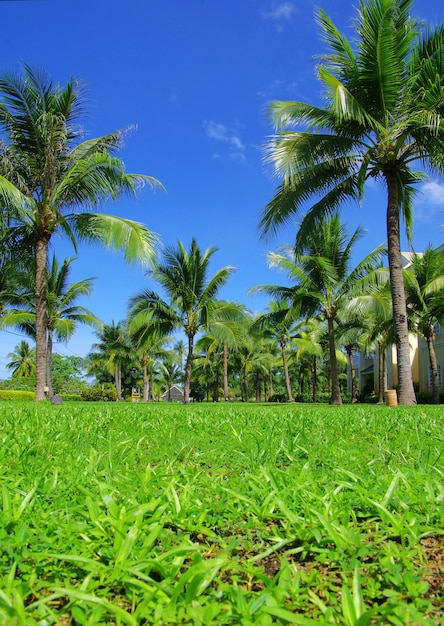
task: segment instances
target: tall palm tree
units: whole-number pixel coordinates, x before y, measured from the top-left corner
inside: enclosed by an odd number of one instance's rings
[[[436,324],[444,318],[444,250],[428,247],[423,254],[414,254],[411,263],[405,272],[405,280],[407,292],[407,304],[413,327],[417,332],[423,336],[427,344],[432,382],[433,403],[439,404],[439,386],[438,363],[434,347],[434,331]]]
[[[359,346],[367,352],[378,352],[378,403],[384,403],[384,393],[387,387],[387,363],[386,352],[388,347],[394,345],[394,338],[392,314],[391,296],[388,272],[383,268],[378,268],[379,284],[365,285],[361,292],[357,289],[341,312],[340,316],[343,330],[347,333],[349,328],[359,331]]]
[[[117,397],[117,401],[122,400],[122,367],[124,363],[129,363],[133,354],[124,323],[111,321],[111,324],[105,324],[97,334],[99,341],[92,345],[91,351],[87,357],[89,359],[91,372],[98,371],[103,368],[113,375],[115,383]]]
[[[286,272],[293,283],[290,287],[267,285],[256,288],[277,298],[290,300],[293,307],[300,307],[300,311],[309,316],[321,314],[327,323],[331,381],[331,404],[342,404],[339,382],[336,348],[335,329],[338,313],[348,300],[354,283],[368,273],[381,258],[385,251],[383,246],[378,247],[363,259],[354,269],[350,268],[352,254],[354,246],[364,233],[358,227],[350,237],[345,227],[341,222],[338,215],[334,214],[327,220],[322,221],[306,238],[302,253],[290,246],[283,246],[281,252],[268,254],[269,266]]]
[[[281,352],[287,398],[288,402],[294,402],[289,372],[287,352],[291,336],[292,327],[298,318],[300,310],[296,313],[289,298],[273,300],[269,302],[267,308],[268,310],[254,320],[253,326],[275,341],[279,346]],[[253,288],[251,291],[260,290],[260,288]]]
[[[8,354],[7,358],[11,360],[6,364],[6,369],[11,370],[13,379],[22,377],[27,378],[34,375],[36,367],[35,362],[35,348],[31,348],[28,342],[23,339],[19,344],[15,346],[14,351]]]
[[[156,362],[164,356],[166,352],[165,346],[173,337],[164,337],[152,332],[149,317],[143,313],[138,316],[134,317],[128,321],[128,329],[130,342],[135,348],[137,355],[140,359],[142,367],[143,383],[143,401],[148,403],[150,396],[153,402],[155,398],[154,391],[154,369]],[[183,371],[182,366],[179,367]]]
[[[48,389],[48,395],[51,399],[53,394],[51,368],[54,340],[64,342],[68,341],[75,331],[78,324],[86,324],[97,329],[101,327],[102,323],[94,314],[85,307],[75,304],[76,300],[82,296],[89,296],[91,292],[94,278],[83,279],[72,284],[68,283],[73,258],[65,259],[61,267],[54,254],[52,260],[47,269],[46,276],[47,302],[46,329],[47,342],[46,349],[46,370],[45,383]],[[7,309],[1,322],[1,326],[15,326],[35,339],[36,335],[36,308],[33,278],[29,273],[21,277],[21,289],[18,293],[22,308],[11,308]]]
[[[412,201],[416,183],[424,179],[424,175],[416,169],[419,165],[439,174],[444,170],[444,44],[444,25],[429,27],[412,18],[413,0],[361,0],[355,24],[356,41],[354,46],[337,29],[325,12],[319,11],[317,17],[328,52],[320,57],[318,74],[327,102],[323,108],[301,102],[274,102],[270,109],[277,131],[268,148],[268,158],[283,179],[273,199],[264,209],[261,224],[262,234],[275,230],[291,216],[299,212],[309,200],[314,202],[302,220],[297,239],[301,244],[323,216],[330,213],[347,199],[361,199],[368,178],[381,180],[387,191],[386,215],[389,265],[395,335],[398,357],[399,403],[411,405],[416,403],[411,371],[406,302],[403,282],[400,237],[401,214],[410,237],[412,220]]]
[[[243,304],[233,301],[226,301],[218,300],[215,304],[212,316],[206,333],[199,341],[200,345],[200,349],[205,351],[207,359],[222,357],[223,385],[224,396],[225,402],[229,400],[228,368],[229,352],[239,346],[244,336],[246,321],[250,319],[246,308]],[[217,353],[221,347],[221,354]]]
[[[195,239],[193,238],[188,252],[182,242],[178,241],[177,247],[170,246],[165,249],[162,258],[154,261],[152,266],[146,274],[162,287],[166,295],[166,301],[152,289],[144,289],[131,299],[129,317],[144,313],[150,313],[149,322],[151,328],[159,334],[165,336],[180,328],[185,333],[188,343],[184,385],[184,401],[187,405],[190,401],[190,385],[195,337],[197,333],[207,328],[214,316],[217,305],[216,295],[220,288],[225,285],[235,268],[228,266],[218,270],[212,277],[208,277],[209,263],[217,248],[211,247],[202,252]]]
[[[36,338],[36,401],[44,399],[46,348],[47,293],[45,277],[48,249],[52,237],[56,232],[65,233],[75,245],[76,238],[103,242],[106,246],[123,250],[126,259],[142,258],[146,260],[152,256],[156,238],[144,225],[127,219],[84,211],[109,198],[116,198],[125,193],[135,194],[138,187],[146,183],[152,186],[159,185],[158,181],[148,176],[125,173],[123,162],[113,155],[122,143],[122,132],[114,132],[106,136],[82,141],[82,127],[79,122],[85,103],[80,84],[72,78],[64,87],[54,84],[49,76],[25,64],[21,74],[7,73],[0,77],[0,131],[5,139],[0,144],[0,201],[6,210],[3,219],[27,240],[32,239],[35,258]]]

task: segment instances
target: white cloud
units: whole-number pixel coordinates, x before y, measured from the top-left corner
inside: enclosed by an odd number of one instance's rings
[[[275,6],[269,11],[263,12],[263,17],[266,19],[270,19],[278,21],[281,20],[290,20],[295,9],[294,3],[290,2],[285,2]]]
[[[444,207],[444,184],[436,181],[430,181],[423,184],[421,189],[422,193],[421,198],[421,204],[430,204],[441,207]]]
[[[204,126],[207,136],[212,139],[216,141],[226,143],[230,145],[237,150],[243,151],[245,148],[241,140],[236,134],[231,132],[226,126],[220,123],[212,121],[204,121]]]

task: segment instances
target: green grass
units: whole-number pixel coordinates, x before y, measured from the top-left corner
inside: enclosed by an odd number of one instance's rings
[[[444,445],[442,407],[419,407],[278,405],[166,405],[65,403],[59,406],[4,402],[0,404],[0,468],[2,489],[0,506],[0,625],[122,624],[308,625],[321,623],[360,626],[367,624],[443,624],[444,540]]]

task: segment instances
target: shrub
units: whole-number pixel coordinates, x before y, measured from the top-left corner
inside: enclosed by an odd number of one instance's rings
[[[0,400],[12,400],[21,401],[25,400],[30,401],[35,401],[35,391],[17,390],[0,390]]]
[[[115,402],[117,399],[117,392],[113,389],[103,389],[103,391],[101,387],[92,387],[80,391],[81,400],[88,401],[108,401]]]
[[[269,397],[268,402],[287,402],[287,397],[285,393],[275,393]]]
[[[72,393],[71,394],[67,393],[68,394],[62,394],[62,397],[64,401],[82,401],[83,399],[81,395]]]

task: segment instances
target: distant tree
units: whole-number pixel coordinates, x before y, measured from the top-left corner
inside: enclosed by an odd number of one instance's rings
[[[254,320],[253,326],[263,333],[267,337],[273,339],[279,346],[281,352],[283,369],[287,399],[290,403],[294,401],[289,372],[287,352],[288,345],[291,340],[291,330],[296,320],[300,309],[296,314],[293,308],[291,300],[287,298],[283,298],[268,302],[268,310]],[[257,290],[260,290],[260,286]]]
[[[116,323],[112,320],[111,324],[104,324],[100,331],[96,331],[99,341],[93,344],[87,358],[89,362],[89,370],[92,374],[105,370],[113,376],[118,401],[122,400],[122,368],[124,364],[129,362],[133,356],[130,343],[125,325],[123,322]]]
[[[51,368],[52,372],[52,380],[54,389],[54,393],[61,394],[71,393],[75,394],[88,385],[85,379],[86,369],[86,360],[81,357],[75,356],[65,356],[55,353],[52,356]]]
[[[46,374],[45,379],[49,398],[53,397],[52,372],[52,357],[54,340],[65,342],[74,334],[78,324],[86,324],[94,328],[99,329],[102,323],[94,314],[85,307],[75,304],[75,301],[81,297],[90,295],[94,278],[83,279],[72,284],[68,283],[73,258],[65,259],[61,266],[54,254],[51,262],[48,266],[46,274],[47,312],[45,321],[47,341],[46,356]],[[15,326],[35,340],[36,334],[36,310],[33,274],[22,274],[18,285],[19,289],[17,298],[23,308],[10,308],[6,310],[0,326]]]
[[[405,279],[408,309],[412,326],[417,333],[423,336],[426,342],[429,356],[429,363],[431,372],[433,403],[438,404],[440,391],[438,373],[438,363],[434,347],[435,329],[436,324],[443,321],[444,317],[444,253],[442,249],[428,247],[423,254],[414,254],[410,265],[405,272]]]
[[[157,378],[164,391],[168,391],[168,402],[170,399],[170,391],[172,386],[183,382],[183,376],[182,369],[177,360],[177,355],[172,351],[164,351],[162,356],[157,363]]]
[[[234,271],[234,267],[228,266],[217,271],[212,277],[208,276],[210,259],[217,249],[213,246],[202,252],[195,239],[193,239],[188,252],[179,240],[177,246],[166,248],[161,259],[154,261],[147,274],[164,289],[167,300],[151,289],[144,289],[131,299],[129,317],[150,313],[149,323],[153,330],[161,336],[170,335],[174,330],[181,329],[186,335],[188,343],[184,385],[184,401],[187,405],[190,401],[190,386],[194,349],[194,339],[197,333],[207,328],[214,316],[217,293]]]
[[[35,359],[35,348],[31,348],[28,342],[23,340],[15,346],[14,351],[8,354],[7,357],[9,361],[6,366],[7,370],[12,372],[12,378],[28,378],[35,375],[36,366]]]
[[[286,272],[292,284],[288,286],[265,285],[257,288],[276,298],[290,301],[294,307],[300,307],[301,314],[311,316],[322,315],[327,324],[328,334],[329,361],[331,376],[331,404],[342,404],[339,382],[335,330],[339,311],[349,300],[351,291],[355,282],[374,267],[380,260],[385,251],[384,247],[380,246],[368,255],[354,268],[350,267],[354,246],[364,233],[359,227],[349,236],[346,227],[342,224],[338,215],[334,214],[328,219],[319,223],[317,227],[306,237],[304,249],[300,250],[289,245],[281,247],[281,252],[268,254],[269,267]]]
[[[54,233],[65,233],[75,245],[76,237],[91,241],[100,241],[108,247],[123,249],[126,259],[151,259],[156,237],[140,223],[106,214],[91,213],[85,210],[98,205],[104,200],[118,197],[125,193],[135,194],[138,186],[147,183],[152,186],[158,186],[159,182],[148,176],[125,173],[123,161],[112,155],[122,143],[122,132],[115,132],[103,137],[82,141],[83,126],[79,122],[85,104],[80,83],[71,79],[64,88],[54,84],[49,76],[25,64],[21,74],[5,73],[0,77],[0,131],[5,139],[0,144],[0,202],[6,209],[3,219],[10,226],[16,226],[25,241],[32,240],[35,259],[36,336],[36,401],[44,399],[46,367],[46,334],[47,296],[45,275],[47,263],[48,248]]]

